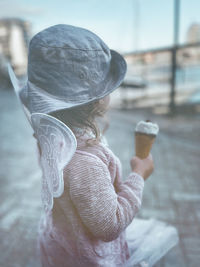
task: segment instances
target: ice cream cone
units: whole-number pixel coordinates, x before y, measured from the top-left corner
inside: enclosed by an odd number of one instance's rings
[[[149,154],[151,150],[151,149],[156,137],[156,135],[154,135],[150,134],[150,135],[142,133],[136,132],[135,133],[135,150],[136,156],[142,159],[146,158]]]

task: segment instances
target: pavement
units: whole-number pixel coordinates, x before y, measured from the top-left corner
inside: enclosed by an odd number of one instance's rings
[[[136,123],[142,119],[150,119],[159,123],[160,131],[152,150],[152,154],[155,162],[155,170],[151,177],[145,182],[142,207],[138,214],[139,218],[155,218],[171,224],[177,227],[180,238],[179,244],[170,251],[161,261],[157,263],[155,267],[198,267],[200,263],[200,178],[199,166],[200,150],[199,142],[200,136],[200,117],[198,113],[188,116],[181,114],[172,118],[154,114],[147,110],[125,110],[109,109],[108,116],[110,126],[105,134],[111,149],[120,158],[123,168],[124,181],[130,172],[130,159],[134,154],[134,144],[133,131]],[[40,190],[40,177],[41,173],[38,167],[35,141],[32,137],[32,131],[12,90],[0,90],[0,138],[1,142],[0,149],[0,261],[1,267],[40,267],[36,252],[37,225],[41,213]]]

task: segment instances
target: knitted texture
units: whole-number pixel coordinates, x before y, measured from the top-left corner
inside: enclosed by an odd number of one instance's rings
[[[77,139],[77,150],[72,159],[64,171],[64,178],[65,188],[62,196],[54,200],[53,210],[46,214],[41,218],[39,241],[41,259],[43,266],[81,267],[104,266],[123,266],[129,257],[129,252],[125,234],[125,229],[132,221],[140,208],[141,204],[144,181],[142,177],[132,171],[124,182],[122,180],[122,172],[120,160],[108,147],[101,143],[86,148],[86,142],[87,136],[83,136]]]

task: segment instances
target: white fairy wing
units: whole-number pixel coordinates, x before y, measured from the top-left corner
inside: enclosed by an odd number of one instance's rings
[[[64,167],[68,164],[75,152],[77,147],[77,143],[76,138],[72,131],[63,123],[52,116],[40,113],[33,113],[31,116],[31,120],[33,128],[41,150],[41,165],[43,173],[42,188],[42,200],[46,211],[47,210],[51,210],[53,206],[53,198],[61,196],[64,190],[63,171]]]
[[[30,124],[31,124],[31,118],[30,120],[31,115],[29,111],[23,102],[20,96],[21,93],[23,93],[22,91],[23,89],[19,86],[19,82],[10,64],[8,64],[8,71],[10,79],[14,88],[15,94],[16,94],[19,101],[22,106],[22,107],[27,118]]]
[[[161,221],[153,219],[139,219],[135,218],[130,225],[126,228],[126,237],[130,253],[130,257],[125,266],[125,267],[142,266],[151,267],[157,262],[173,247],[177,244],[179,239],[178,234],[176,228]]]
[[[47,211],[51,210],[53,206],[53,198],[61,196],[64,190],[63,171],[64,167],[68,164],[76,150],[77,146],[76,138],[72,131],[63,123],[57,119],[49,115],[44,114],[40,113],[31,113],[26,106],[27,106],[23,99],[26,99],[26,90],[22,90],[25,88],[20,88],[18,79],[9,63],[8,66],[8,72],[16,94],[18,99],[21,104],[26,116],[32,127],[39,144],[41,152],[41,156],[40,161],[42,169],[43,174],[42,181],[42,189],[41,196],[44,208]]]

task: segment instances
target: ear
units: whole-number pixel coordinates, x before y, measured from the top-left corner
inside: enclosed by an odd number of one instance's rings
[[[100,105],[103,105],[104,103],[104,99],[100,99],[99,102]]]

